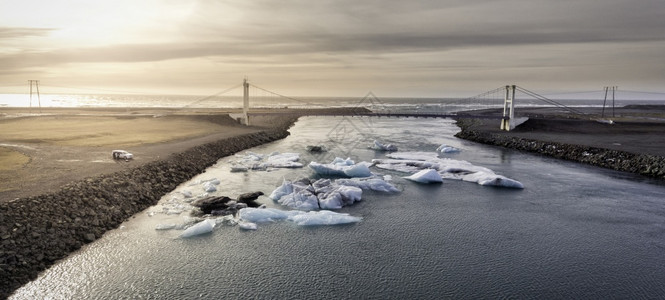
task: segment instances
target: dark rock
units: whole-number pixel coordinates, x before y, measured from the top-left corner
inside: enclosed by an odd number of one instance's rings
[[[313,146],[308,146],[306,147],[307,151],[314,153],[319,153],[326,152],[328,151],[326,147],[322,145],[317,145]]]
[[[210,214],[214,210],[223,210],[229,207],[227,203],[234,200],[226,196],[221,196],[219,197],[215,197],[200,199],[195,201],[191,203],[191,205],[197,207],[205,214]]]
[[[238,198],[237,202],[247,204],[248,207],[258,207],[261,205],[255,201],[259,197],[264,194],[264,193],[260,191],[256,191],[258,192],[245,193],[238,196]]]

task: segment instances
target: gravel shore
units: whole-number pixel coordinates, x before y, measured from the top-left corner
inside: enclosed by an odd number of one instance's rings
[[[461,130],[456,136],[465,139],[481,143],[526,151],[611,169],[639,174],[655,178],[665,179],[665,106],[628,106],[621,108],[617,108],[612,119],[614,123],[598,122],[601,118],[599,109],[584,109],[585,115],[572,115],[555,108],[535,108],[518,110],[521,116],[529,117],[528,121],[511,131],[499,131],[499,121],[492,119],[481,119],[459,118],[457,123]],[[473,112],[474,114],[501,115],[501,110],[486,110]]]

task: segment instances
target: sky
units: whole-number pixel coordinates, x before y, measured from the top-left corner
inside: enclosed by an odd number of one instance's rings
[[[121,92],[210,95],[241,83],[245,77],[258,86],[289,96],[362,96],[369,92],[386,97],[442,97],[474,95],[508,84],[515,84],[536,92],[568,92],[602,90],[605,85],[639,91],[665,92],[665,0],[440,0],[407,1],[399,0],[217,0],[97,0],[0,0],[0,92],[25,92],[28,79],[40,80],[42,91]]]

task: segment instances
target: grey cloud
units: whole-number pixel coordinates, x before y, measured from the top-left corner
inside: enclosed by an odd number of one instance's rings
[[[20,38],[32,36],[44,36],[48,34],[55,29],[49,28],[33,28],[11,27],[0,27],[0,39]]]

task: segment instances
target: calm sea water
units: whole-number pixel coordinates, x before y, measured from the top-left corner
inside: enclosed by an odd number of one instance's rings
[[[503,94],[500,90],[495,93],[471,98],[395,98],[378,96],[371,93],[357,97],[286,97],[260,94],[256,95],[250,93],[250,107],[281,108],[285,107],[298,108],[354,107],[361,106],[377,111],[424,112],[434,112],[449,113],[464,110],[503,107]],[[156,107],[179,108],[242,108],[242,96],[237,96],[143,95],[83,94],[42,94],[39,100],[34,94],[31,100],[28,94],[0,94],[0,107],[58,107]],[[615,101],[615,107],[631,104],[665,104],[664,95],[658,94],[645,96],[640,94],[633,95],[627,94]],[[588,95],[584,98],[574,99],[561,99],[557,97],[550,98],[565,105],[573,107],[602,107],[604,102],[603,94]],[[518,94],[516,101],[516,107],[552,106],[551,104],[524,94]],[[613,102],[607,101],[607,107],[611,106]]]
[[[257,231],[245,231],[224,225],[208,235],[178,240],[179,231],[155,231],[156,224],[181,220],[184,216],[148,215],[159,207],[148,209],[46,271],[36,280],[17,291],[12,299],[188,299],[192,298],[327,299],[354,298],[362,299],[449,298],[665,298],[665,185],[641,177],[468,142],[452,137],[458,129],[451,120],[418,119],[328,118],[304,117],[297,122],[286,139],[251,149],[257,153],[300,152],[304,163],[311,161],[325,162],[335,156],[349,156],[357,161],[367,161],[384,155],[365,148],[375,139],[397,145],[401,151],[432,151],[444,143],[460,148],[462,152],[447,157],[465,160],[522,182],[525,190],[484,187],[470,182],[446,181],[442,184],[424,185],[403,180],[400,173],[374,169],[377,173],[393,175],[393,181],[402,190],[399,194],[363,193],[363,201],[340,210],[364,218],[360,223],[339,226],[299,227],[289,222],[262,223]],[[235,196],[239,193],[260,190],[267,194],[285,179],[314,175],[308,168],[231,174],[227,157],[192,181],[216,178],[222,181],[216,195]],[[326,143],[332,151],[319,156],[306,154],[305,146]],[[331,145],[330,137],[339,137],[339,128],[344,128],[344,138]],[[259,201],[275,208],[280,206],[265,197]],[[189,182],[176,189],[193,189]],[[162,204],[172,196],[165,195]]]

